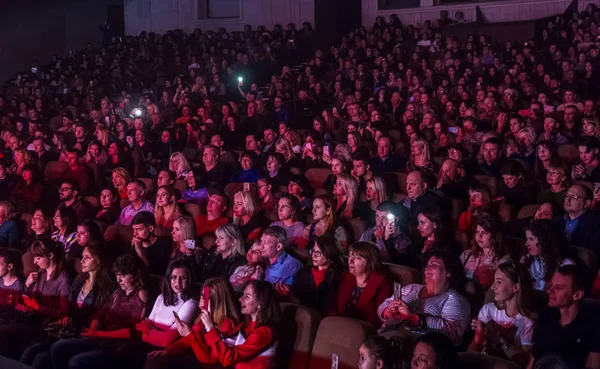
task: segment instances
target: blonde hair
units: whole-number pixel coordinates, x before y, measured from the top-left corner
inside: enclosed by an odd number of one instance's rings
[[[256,207],[256,202],[253,196],[250,192],[238,191],[234,196],[234,203],[238,197],[241,199],[243,207],[246,213],[251,217],[253,217],[256,211],[257,205]],[[241,219],[234,215],[233,220],[233,224],[238,225],[240,224]]]
[[[130,175],[126,169],[122,167],[116,167],[118,168],[114,168],[112,172],[112,175],[116,175],[121,178],[125,181],[125,186],[128,186],[126,185],[132,181],[130,180],[132,180]]]
[[[218,237],[224,237],[230,240],[233,244],[232,256],[239,255],[245,255],[245,242],[240,228],[236,225],[229,223],[220,226],[216,229],[215,234]]]
[[[529,137],[530,141],[534,146],[537,138],[537,134],[534,128],[527,126],[519,130],[517,134],[517,138],[518,138],[523,134]],[[549,118],[552,119],[555,121],[557,121],[553,118]]]
[[[582,124],[587,122],[587,123],[592,125],[596,128],[594,130],[595,134],[594,137],[600,139],[600,121],[597,116],[590,115],[586,115],[582,120]]]
[[[5,201],[0,201],[0,208],[4,208],[4,209],[6,213],[6,220],[11,219],[13,215],[15,209],[12,203]]]
[[[175,191],[172,187],[168,186],[161,186],[157,191],[157,198],[159,190],[165,190],[170,197],[174,199],[164,206],[160,206],[156,200],[155,205],[154,213],[157,226],[161,226],[167,220],[171,218],[176,215],[177,209],[177,197]]]
[[[366,181],[367,186],[370,182],[372,184],[375,191],[377,195],[378,200],[380,203],[388,200],[388,197],[387,186],[384,180],[380,177],[375,177],[375,176]]]
[[[172,153],[169,159],[169,170],[173,171],[176,175],[176,178],[180,178],[183,174],[184,173],[188,173],[191,168],[189,163],[185,156],[180,152],[175,152],[173,153]],[[174,158],[179,158],[179,163],[176,169],[171,166],[171,160],[176,159]]]
[[[105,126],[100,125],[97,127],[97,131],[102,132],[103,137],[101,138],[103,139],[99,140],[101,142],[102,146],[107,148],[109,145],[109,137],[110,133],[109,128]]]
[[[279,138],[276,142],[275,144],[275,148],[278,149],[285,149],[288,153],[283,155],[285,156],[286,162],[290,160],[293,156],[294,154],[293,149],[290,143],[287,139],[283,138]]]
[[[352,218],[353,212],[353,207],[356,201],[358,193],[358,181],[353,176],[343,173],[337,176],[337,181],[339,181],[346,195],[346,206],[341,216],[347,218]]]
[[[30,164],[32,163],[32,159],[30,153],[29,155],[29,151],[24,148],[18,148],[14,150],[14,154],[12,155],[16,156],[17,153],[19,153],[23,155],[23,166],[26,165]]]
[[[431,160],[431,151],[429,145],[429,143],[424,139],[419,137],[414,140],[411,145],[419,144],[423,146],[423,154],[422,154],[425,158],[426,162],[430,162]],[[410,160],[410,161],[414,163],[415,157],[411,153]]]
[[[194,219],[188,216],[184,216],[175,220],[173,224],[178,223],[180,230],[181,237],[182,243],[184,239],[185,240],[196,240],[196,228]],[[175,256],[179,250],[179,245],[174,243],[171,257]]]

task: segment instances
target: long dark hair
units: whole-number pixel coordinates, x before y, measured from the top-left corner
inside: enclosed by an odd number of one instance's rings
[[[434,240],[436,248],[441,248],[445,247],[450,238],[448,229],[446,225],[447,221],[439,207],[435,206],[425,206],[419,213],[436,225],[433,233],[434,235]]]
[[[275,291],[271,283],[264,281],[252,280],[247,283],[247,286],[252,286],[254,291],[255,298],[258,302],[260,307],[257,318],[257,327],[264,326],[268,326],[275,327],[279,324],[281,315],[280,308]]]
[[[123,255],[116,259],[113,266],[113,272],[123,275],[131,274],[133,277],[133,284],[136,289],[140,290],[145,288],[147,284],[147,271],[146,267],[137,256],[133,256],[135,255],[128,253]]]
[[[76,231],[77,223],[77,216],[75,211],[69,207],[63,206],[56,209],[63,223],[65,230],[64,234],[67,235],[72,233]]]
[[[85,227],[88,233],[89,233],[90,243],[98,244],[104,241],[103,235],[99,226],[97,222],[89,219],[79,224],[79,226]]]
[[[114,291],[116,286],[113,274],[111,272],[112,262],[110,250],[104,245],[93,242],[85,246],[85,249],[93,256],[98,259],[98,268],[95,275],[94,284],[92,288],[94,299],[93,305],[97,309],[104,305]],[[76,279],[83,283],[89,278],[89,273],[85,272],[81,272]]]
[[[528,269],[519,263],[513,261],[509,261],[499,265],[498,269],[510,279],[513,284],[519,283],[520,287],[519,292],[517,292],[517,308],[520,314],[530,319],[535,320],[537,315],[534,303],[532,280]],[[496,306],[500,309],[504,309],[504,303],[500,303],[496,302]]]
[[[324,234],[324,235],[316,237],[316,243],[319,247],[323,256],[329,261],[329,268],[336,271],[341,271],[343,267],[342,257],[339,250],[338,243],[334,236],[328,234]]]
[[[163,283],[162,290],[163,298],[165,306],[175,306],[178,302],[177,294],[173,290],[171,284],[171,275],[175,269],[185,269],[187,273],[188,277],[188,284],[183,290],[181,294],[181,300],[186,301],[193,297],[193,278],[192,271],[187,264],[182,261],[183,260],[176,259],[169,264],[165,275],[165,279]]]
[[[494,259],[498,260],[509,253],[507,249],[501,229],[501,223],[496,217],[486,214],[476,222],[473,228],[473,233],[475,233],[478,226],[480,226],[486,232],[490,233],[493,246]],[[473,237],[471,249],[471,256],[479,257],[482,252],[481,247],[477,244],[476,237]]]
[[[546,265],[547,272],[544,278],[545,281],[550,281],[554,272],[562,261],[563,258],[560,247],[563,240],[564,242],[562,235],[555,231],[554,224],[549,220],[534,220],[524,226],[524,231],[530,231],[534,237],[538,238],[538,243],[541,250],[541,258]],[[524,263],[526,267],[529,267],[535,258],[527,254],[524,259]]]

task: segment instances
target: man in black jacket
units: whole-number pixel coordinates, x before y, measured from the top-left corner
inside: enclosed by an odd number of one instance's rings
[[[440,208],[444,214],[447,207],[444,206],[443,199],[434,192],[430,190],[422,172],[420,171],[414,171],[409,173],[406,179],[406,187],[407,197],[403,204],[410,211],[410,224],[417,224],[417,217],[422,209],[428,206],[432,206]]]

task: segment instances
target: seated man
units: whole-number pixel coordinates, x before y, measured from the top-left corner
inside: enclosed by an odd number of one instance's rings
[[[600,322],[597,318],[599,310],[594,304],[587,304],[583,302],[590,285],[589,278],[583,269],[573,265],[566,265],[558,268],[551,281],[551,286],[548,292],[548,307],[540,312],[533,334],[533,346],[531,352],[530,362],[527,368],[600,368],[600,339],[598,335],[600,331]]]
[[[264,231],[261,237],[258,249],[261,253],[262,257],[266,259],[268,264],[265,274],[264,280],[275,285],[280,284],[289,285],[293,284],[295,274],[302,268],[301,262],[289,255],[285,249],[284,245],[287,239],[287,235],[284,229],[278,226],[271,226]]]
[[[390,201],[380,203],[376,210],[376,226],[366,229],[360,238],[360,241],[369,241],[375,243],[381,253],[382,261],[396,264],[407,265],[411,265],[410,254],[411,241],[409,237],[400,230],[408,219],[408,212],[406,208],[402,206],[398,206],[394,203]]]
[[[377,143],[377,155],[371,161],[370,168],[373,174],[373,175],[383,177],[388,172],[394,172],[405,167],[406,163],[403,159],[397,156],[393,152],[393,142],[390,136],[381,136]]]
[[[68,167],[63,176],[63,180],[70,180],[78,183],[81,195],[85,195],[89,193],[92,189],[93,185],[92,174],[90,169],[84,165],[80,163],[80,151],[75,149],[67,151],[67,159]]]
[[[214,183],[224,188],[230,177],[230,172],[228,167],[224,164],[220,162],[220,149],[211,145],[206,145],[202,155],[202,160],[204,167],[206,181],[205,186],[207,187]]]
[[[502,154],[501,143],[500,139],[496,137],[492,137],[487,139],[482,146],[484,162],[480,164],[480,169],[483,174],[492,176],[496,178],[501,181],[503,180],[502,174],[501,170],[505,162],[502,158]]]
[[[449,197],[461,200],[464,205],[469,204],[469,192],[468,190],[474,181],[465,176],[465,172],[458,161],[450,159],[446,159],[443,163],[440,169],[438,178],[437,189],[443,193],[445,197]]]
[[[422,209],[427,206],[433,206],[446,210],[442,202],[442,198],[429,189],[428,183],[426,182],[422,172],[420,171],[413,171],[406,176],[406,187],[407,197],[403,204],[410,211],[410,223],[417,225],[417,217],[421,210]]]
[[[228,223],[228,219],[225,214],[228,208],[228,198],[220,191],[211,191],[206,209],[207,215],[202,214],[195,218],[197,235],[200,236],[214,235],[217,228],[222,225]]]
[[[88,218],[89,214],[89,206],[81,200],[79,198],[79,187],[78,183],[70,180],[63,181],[58,190],[60,202],[59,207],[70,207],[76,212],[77,218],[81,221]]]
[[[135,215],[132,221],[133,235],[131,245],[134,251],[147,266],[150,273],[161,276],[165,275],[170,260],[170,256],[173,246],[173,241],[168,237],[159,237],[155,235],[154,231],[156,227],[155,218],[151,212],[145,211],[141,211]]]
[[[564,216],[555,217],[554,220],[558,228],[563,231],[565,236],[571,245],[579,246],[588,248],[594,251],[598,256],[600,249],[600,232],[598,232],[598,226],[600,223],[600,217],[593,211],[589,209],[593,198],[591,190],[587,186],[577,184],[570,187],[565,196],[564,206],[565,212]]]
[[[127,185],[127,196],[130,202],[130,204],[123,209],[119,218],[116,224],[130,226],[135,215],[143,211],[154,213],[154,206],[144,198],[146,187],[144,183],[136,179],[131,182]]]
[[[359,192],[363,192],[366,191],[366,182],[373,177],[373,173],[370,167],[370,156],[366,153],[359,151],[352,154],[352,160],[353,168],[351,174],[358,180],[359,184]]]

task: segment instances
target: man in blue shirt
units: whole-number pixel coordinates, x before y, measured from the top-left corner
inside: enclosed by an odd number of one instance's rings
[[[262,257],[268,260],[268,265],[265,274],[264,280],[273,284],[280,284],[290,285],[293,283],[295,274],[302,268],[302,264],[296,259],[288,254],[285,250],[284,245],[287,239],[287,235],[284,229],[278,226],[271,226],[265,230],[261,237],[260,244],[258,249],[261,253]]]

